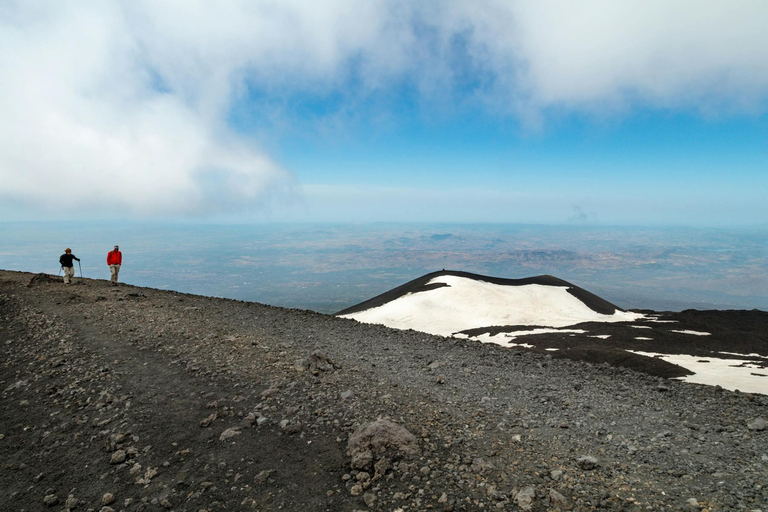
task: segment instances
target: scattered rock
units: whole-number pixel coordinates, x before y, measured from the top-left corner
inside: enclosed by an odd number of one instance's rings
[[[584,470],[595,470],[598,466],[598,459],[592,456],[582,456],[577,459],[578,466]]]
[[[254,478],[254,482],[258,484],[262,484],[268,481],[273,473],[275,473],[275,469],[271,469],[269,470],[263,470],[258,473]]]
[[[119,464],[125,462],[127,455],[125,451],[123,450],[116,450],[112,455],[110,459],[110,464]]]
[[[224,441],[231,438],[241,434],[240,429],[242,428],[240,427],[232,427],[223,431],[221,435],[219,436],[219,440]]]
[[[71,493],[65,501],[65,509],[69,510],[73,510],[74,509],[79,505],[79,500],[73,495]]]
[[[297,368],[303,370],[307,370],[314,375],[318,375],[322,372],[329,372],[340,368],[337,364],[332,361],[325,352],[318,350],[313,352],[302,361],[296,365]]]
[[[212,413],[207,417],[200,421],[199,425],[204,428],[208,427],[218,416],[218,414],[216,413]]]
[[[376,501],[376,495],[373,493],[368,492],[363,495],[363,499],[364,503],[370,508],[374,508],[373,507]]]
[[[535,489],[532,487],[526,487],[526,488],[518,492],[515,497],[515,500],[519,508],[526,511],[532,510],[533,506],[533,502],[535,498]]]
[[[559,508],[564,510],[568,508],[568,500],[560,493],[554,489],[550,489],[549,493],[550,503],[550,507]]]

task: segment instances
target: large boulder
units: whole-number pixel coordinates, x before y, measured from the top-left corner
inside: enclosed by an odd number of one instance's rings
[[[385,419],[380,419],[363,426],[350,437],[348,442],[347,453],[352,459],[350,464],[353,469],[363,469],[370,468],[375,462],[385,458],[396,459],[419,454],[419,449],[416,437],[405,428]]]

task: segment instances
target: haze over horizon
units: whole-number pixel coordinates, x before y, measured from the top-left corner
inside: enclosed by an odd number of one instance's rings
[[[406,2],[395,0],[365,2],[243,1],[178,3],[165,1],[29,2],[0,2],[0,110],[0,216],[5,221],[92,220],[130,219],[196,222],[450,222],[627,225],[766,226],[768,215],[768,38],[765,34],[768,3],[759,1],[608,2]]]

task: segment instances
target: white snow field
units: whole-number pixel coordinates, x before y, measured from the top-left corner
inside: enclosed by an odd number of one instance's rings
[[[443,275],[431,279],[427,285],[442,283],[448,285],[420,292],[406,294],[380,306],[342,316],[366,323],[380,324],[399,329],[412,329],[433,334],[447,336],[469,329],[493,326],[522,325],[561,328],[584,322],[630,322],[645,318],[641,313],[618,311],[611,315],[597,313],[567,291],[567,287],[534,284],[520,285],[503,285],[457,276]],[[507,347],[509,338],[502,336],[484,337],[483,342],[496,342]],[[525,333],[509,333],[513,336]]]
[[[715,357],[700,357],[682,354],[674,355],[637,351],[629,351],[636,354],[651,357],[657,357],[692,371],[695,374],[678,378],[687,382],[711,385],[720,385],[723,389],[733,390],[737,389],[742,392],[768,394],[768,370],[756,361],[749,361],[741,359],[723,359]]]

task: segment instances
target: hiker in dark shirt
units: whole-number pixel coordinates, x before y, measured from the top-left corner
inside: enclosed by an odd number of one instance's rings
[[[64,254],[60,258],[60,263],[64,273],[64,284],[71,284],[74,273],[73,260],[81,261],[80,259],[73,255],[70,248],[66,248]]]

